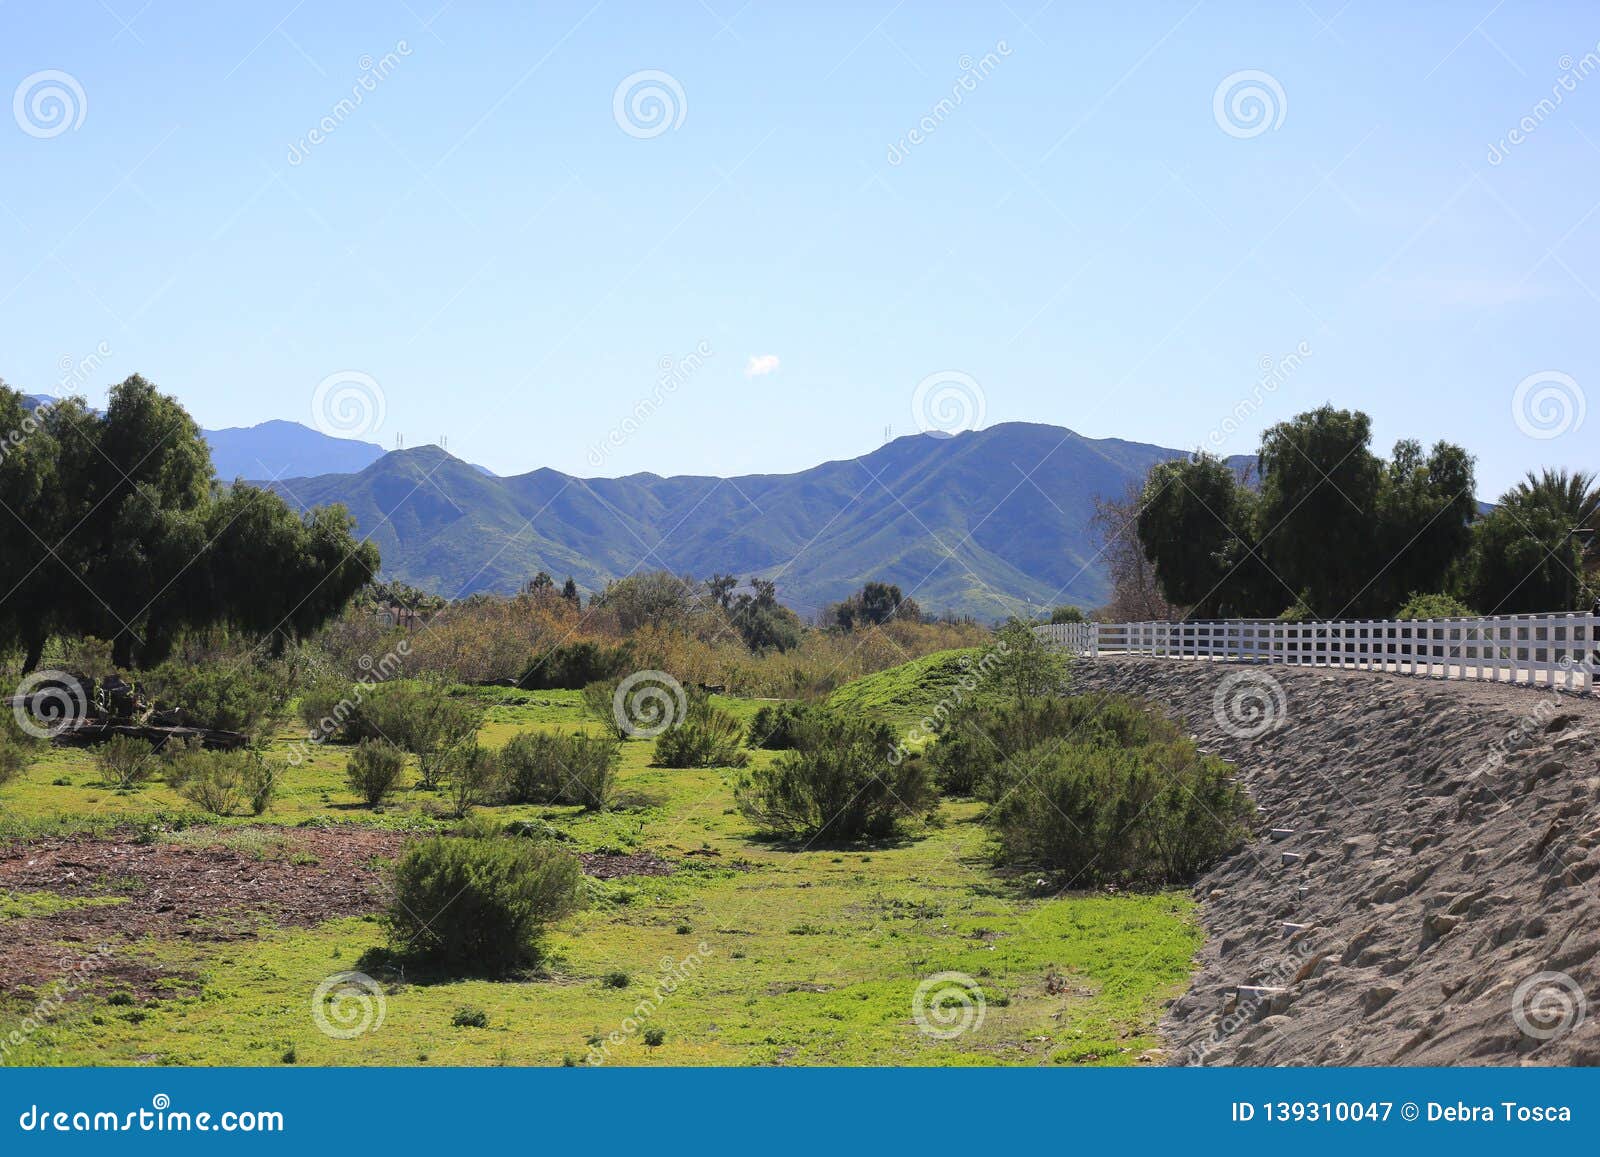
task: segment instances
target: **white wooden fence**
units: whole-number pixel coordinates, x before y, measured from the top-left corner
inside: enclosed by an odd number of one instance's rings
[[[1592,694],[1600,688],[1600,617],[1579,613],[1423,620],[1349,620],[1297,623],[1269,620],[1223,620],[1168,622],[1061,624],[1037,627],[1038,634],[1055,644],[1091,658],[1104,654],[1142,655],[1178,659],[1227,660],[1394,672],[1428,677],[1536,684]]]

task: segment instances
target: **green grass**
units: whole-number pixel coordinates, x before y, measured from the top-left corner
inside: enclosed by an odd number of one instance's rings
[[[383,1027],[346,1041],[318,1032],[309,1004],[316,986],[385,942],[376,914],[303,929],[266,928],[248,944],[146,940],[116,949],[199,983],[132,1008],[94,989],[12,1051],[8,1064],[324,1064],[551,1065],[587,1058],[591,1039],[608,1040],[610,1064],[959,1064],[1127,1063],[1158,1043],[1153,1030],[1163,1001],[1182,990],[1200,941],[1190,898],[1180,892],[1043,898],[992,871],[991,842],[974,801],[948,803],[940,823],[890,847],[793,851],[759,841],[732,804],[736,772],[649,767],[650,742],[625,743],[620,787],[650,804],[603,814],[536,806],[487,809],[497,819],[540,818],[569,834],[574,850],[649,850],[681,864],[675,875],[589,882],[590,903],[551,931],[543,974],[519,980],[397,984],[384,994]],[[129,796],[92,786],[92,762],[83,751],[56,750],[0,794],[13,833],[103,829],[119,823],[181,826],[192,809],[159,781]],[[224,820],[233,850],[258,858],[283,855],[285,825],[334,821],[422,830],[447,826],[444,798],[414,791],[379,813],[362,808],[342,780],[346,749],[325,746],[285,774],[285,794],[263,820]],[[911,1010],[919,982],[939,972],[965,972],[985,994],[983,1024],[950,1041],[920,1031]],[[496,745],[521,728],[592,729],[574,692],[496,692],[482,739]],[[939,683],[955,651],[864,680],[853,705],[895,717]],[[666,961],[698,961],[631,1032],[623,1025],[656,990]],[[0,896],[0,919],[43,914],[54,898]],[[28,996],[0,994],[0,1029],[27,1014]],[[488,1028],[457,1027],[451,1022],[465,1005],[487,1013]],[[631,978],[625,988],[608,987],[604,977],[621,971]],[[665,1031],[659,1048],[643,1043],[646,1027]],[[272,747],[285,752],[295,735],[285,730]],[[159,838],[205,838],[177,830]],[[733,701],[742,716],[756,705]]]
[[[898,727],[908,727],[924,718],[942,701],[952,704],[968,701],[985,701],[994,694],[981,687],[975,692],[967,690],[961,683],[982,659],[985,652],[983,648],[963,648],[933,653],[907,663],[853,680],[836,689],[827,700],[828,707],[884,720]]]

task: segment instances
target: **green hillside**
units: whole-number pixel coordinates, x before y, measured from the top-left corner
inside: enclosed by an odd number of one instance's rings
[[[702,576],[718,571],[777,578],[781,599],[806,616],[873,580],[893,582],[932,612],[951,610],[986,620],[1066,601],[1093,605],[1107,594],[1099,540],[1089,525],[1096,495],[1120,494],[1152,464],[1178,452],[1120,440],[1092,440],[1052,425],[1010,423],[951,437],[920,435],[899,438],[858,459],[830,462],[799,473],[732,478],[636,476],[584,480],[546,469],[508,478],[492,477],[432,446],[390,453],[360,472],[283,480],[278,489],[304,506],[343,502],[381,549],[385,574],[454,598],[480,591],[513,591],[541,568],[591,591],[635,570],[661,568]]]

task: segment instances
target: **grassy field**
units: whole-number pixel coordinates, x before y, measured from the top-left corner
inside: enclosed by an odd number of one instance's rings
[[[939,823],[891,846],[792,848],[760,842],[733,806],[735,771],[654,769],[649,741],[629,741],[625,747],[620,783],[632,806],[601,815],[537,806],[485,809],[494,819],[543,819],[567,834],[577,852],[652,852],[676,865],[671,875],[591,879],[588,907],[553,930],[543,974],[514,981],[421,982],[393,976],[360,1010],[370,1030],[345,1040],[320,1032],[311,1010],[316,987],[385,942],[376,913],[287,928],[258,913],[242,939],[218,941],[203,934],[113,941],[110,951],[170,980],[136,998],[91,982],[34,1026],[41,991],[0,994],[0,1040],[18,1026],[4,1060],[13,1064],[583,1064],[600,1043],[610,1064],[1127,1064],[1157,1044],[1153,1029],[1163,1001],[1183,989],[1199,939],[1189,899],[1182,893],[1038,895],[1033,881],[996,874],[979,802],[947,801]],[[444,798],[416,792],[378,813],[360,806],[342,781],[346,751],[325,746],[285,776],[281,798],[263,819],[199,820],[184,801],[159,781],[127,795],[102,786],[86,752],[56,749],[0,794],[7,857],[27,856],[29,844],[48,832],[92,832],[221,849],[244,859],[297,861],[297,832],[306,825],[346,824],[402,831],[448,829]],[[522,728],[588,728],[577,692],[491,692],[483,739],[495,746]],[[63,904],[100,904],[119,912],[153,901],[111,877],[72,900],[47,889],[0,891],[0,924],[28,919],[44,930]],[[943,973],[963,973],[978,991],[962,1032],[947,1039],[922,1030],[912,1008],[920,984]],[[903,721],[940,682],[925,672],[887,672],[851,690],[856,709]],[[453,1024],[464,1007],[486,1013],[487,1027]],[[731,699],[721,704],[747,718],[756,705]],[[63,941],[49,946],[66,958],[86,945]],[[940,672],[954,652],[920,661]],[[285,752],[295,735],[285,728],[272,745]]]

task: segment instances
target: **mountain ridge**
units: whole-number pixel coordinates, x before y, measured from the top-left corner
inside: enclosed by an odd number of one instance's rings
[[[1185,452],[1123,439],[1089,439],[1065,427],[1015,421],[947,437],[905,435],[854,458],[832,460],[795,473],[732,476],[634,474],[616,478],[580,478],[544,466],[506,477],[489,476],[434,445],[388,452],[361,470],[267,482],[297,506],[343,503],[384,555],[383,574],[450,597],[515,590],[541,568],[560,580],[570,573],[587,592],[634,571],[660,568],[702,576],[719,571],[774,579],[781,599],[802,614],[813,614],[871,580],[894,582],[926,609],[990,618],[1066,602],[1093,605],[1105,600],[1108,584],[1090,521],[1096,496],[1119,496],[1153,464]],[[1236,455],[1236,469],[1254,459]]]

